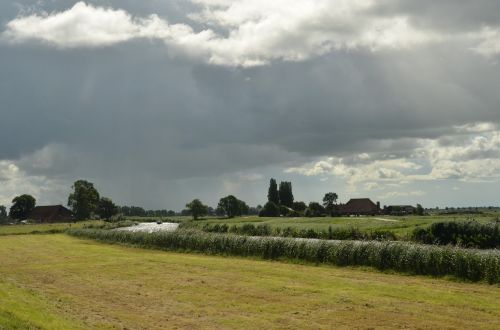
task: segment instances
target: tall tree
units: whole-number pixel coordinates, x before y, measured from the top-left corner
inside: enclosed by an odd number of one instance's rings
[[[279,204],[279,195],[277,183],[275,179],[271,178],[270,181],[270,183],[268,191],[268,201],[273,203],[277,205]]]
[[[34,208],[36,204],[36,199],[32,196],[27,194],[23,194],[14,198],[12,201],[13,205],[11,207],[9,212],[9,216],[13,219],[20,220],[26,220],[29,215]]]
[[[113,215],[115,215],[118,213],[119,209],[112,201],[111,199],[104,197],[102,197],[99,201],[98,207],[97,209],[97,213],[100,217],[109,221]]]
[[[207,214],[208,210],[208,206],[204,205],[199,199],[194,199],[194,200],[187,204],[186,203],[186,207],[190,212],[193,217],[194,220],[196,220],[201,216],[203,216]]]
[[[4,205],[0,205],[0,223],[4,222],[8,219],[7,214],[6,207]]]
[[[330,213],[330,215],[333,215],[335,213],[337,204],[338,196],[337,194],[333,192],[329,192],[328,194],[327,192],[323,198],[323,207],[324,205],[326,211]]]
[[[424,209],[421,204],[417,204],[417,206],[415,212],[416,214],[420,216],[424,215]]]
[[[89,219],[93,213],[97,210],[99,203],[100,198],[99,194],[92,183],[85,180],[78,180],[72,185],[73,192],[69,195],[68,200],[68,206],[72,209],[75,214],[75,216],[78,220]]]
[[[236,216],[240,216],[245,211],[244,208],[247,208],[246,203],[237,199],[234,195],[230,195],[223,198],[221,198],[218,204],[218,209],[222,209],[228,218],[232,218]]]
[[[289,182],[283,181],[285,182],[280,182],[279,191],[279,196],[280,204],[285,206],[289,208],[292,208],[294,199],[292,191],[292,186],[291,182]]]
[[[280,210],[279,206],[272,202],[267,202],[259,213],[259,217],[279,217],[280,215]]]

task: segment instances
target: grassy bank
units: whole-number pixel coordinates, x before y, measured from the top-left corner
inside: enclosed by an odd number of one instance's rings
[[[309,230],[319,232],[324,231],[328,231],[330,227],[334,230],[345,230],[353,228],[361,232],[366,233],[380,231],[389,232],[400,239],[404,239],[411,236],[414,229],[419,228],[426,228],[434,223],[446,221],[466,221],[473,218],[480,223],[490,223],[497,217],[489,214],[471,216],[463,215],[442,215],[420,216],[406,216],[402,217],[390,216],[360,217],[327,217],[309,218],[305,217],[289,218],[284,217],[272,218],[253,216],[248,216],[229,219],[208,218],[196,221],[191,221],[187,216],[182,222],[189,222],[190,225],[201,228],[206,225],[212,226],[225,224],[229,226],[234,226],[241,227],[248,224],[256,225],[267,225],[273,230],[277,229],[284,230],[288,227],[298,231]]]
[[[82,228],[88,226],[96,226],[104,224],[104,221],[92,220],[90,221],[85,221],[73,223],[65,223],[43,224],[37,224],[15,225],[4,225],[0,226],[0,236],[11,235],[41,234],[49,234],[60,233],[64,232],[68,229],[73,228]]]
[[[219,328],[311,328],[320,329],[343,328],[358,329],[377,328],[491,329],[500,327],[500,287],[428,278],[379,273],[360,269],[302,265],[194,254],[182,254],[125,247],[77,239],[64,235],[26,235],[0,237],[0,320],[6,328],[75,329],[112,329]]]
[[[445,247],[427,246],[403,242],[367,242],[345,241],[303,240],[284,238],[236,236],[237,235],[208,233],[197,231],[160,232],[151,234],[83,229],[71,229],[68,234],[78,237],[89,238],[112,243],[129,244],[143,247],[176,251],[193,251],[211,254],[260,257],[266,259],[285,259],[345,266],[367,266],[382,270],[388,269],[406,273],[439,276],[449,275],[472,281],[486,281],[490,283],[500,283],[500,251],[484,251]]]

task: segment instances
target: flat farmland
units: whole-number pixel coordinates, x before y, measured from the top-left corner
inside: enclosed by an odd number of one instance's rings
[[[361,268],[343,268],[264,261],[247,258],[223,257],[174,253],[111,245],[56,234],[52,235],[17,235],[0,237],[0,323],[5,329],[16,328],[67,329],[212,328],[387,328],[491,329],[500,327],[500,287],[483,284],[475,284],[416,276],[408,276],[383,273]]]
[[[83,221],[75,223],[64,223],[42,224],[8,225],[4,225],[0,226],[0,236],[9,235],[41,234],[50,233],[59,233],[71,228],[81,228],[87,225],[91,224],[95,225],[104,223],[103,221],[95,220],[90,220],[88,221]]]
[[[238,217],[230,219],[210,218],[189,222],[195,226],[202,227],[206,224],[223,224],[241,226],[246,224],[261,225],[268,225],[273,228],[285,228],[290,227],[300,230],[304,229],[323,230],[327,231],[331,226],[333,229],[348,228],[356,228],[362,231],[385,230],[391,231],[399,237],[402,238],[409,234],[417,227],[426,227],[436,222],[449,221],[464,221],[472,219],[482,223],[488,223],[497,218],[493,215],[457,216],[406,216],[400,217],[379,215],[381,216],[351,217],[280,217],[269,218],[265,217],[251,216]],[[184,218],[184,221],[190,221],[189,218]]]

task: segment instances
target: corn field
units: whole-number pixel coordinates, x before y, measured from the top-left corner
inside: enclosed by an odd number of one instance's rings
[[[70,229],[67,233],[73,236],[93,239],[105,242],[115,243],[162,250],[189,252],[199,252],[207,254],[260,257],[264,259],[305,261],[320,264],[328,264],[340,266],[369,266],[381,270],[392,270],[412,274],[439,276],[450,276],[471,281],[484,281],[490,283],[500,283],[500,250],[479,250],[416,244],[407,242],[349,241],[336,241],[271,237],[261,237],[241,236],[229,234],[210,233],[194,230],[179,230],[175,232],[141,233],[94,229]]]
[[[357,228],[352,227],[348,228],[334,228],[331,226],[326,230],[300,229],[289,227],[282,228],[278,227],[272,227],[266,224],[261,224],[257,225],[251,224],[245,224],[241,226],[222,224],[206,224],[202,227],[196,227],[196,224],[190,223],[182,223],[179,228],[192,229],[199,229],[206,232],[219,233],[228,233],[240,235],[257,236],[291,237],[296,238],[310,238],[317,239],[340,240],[397,240],[396,235],[390,231],[384,230],[362,231]]]

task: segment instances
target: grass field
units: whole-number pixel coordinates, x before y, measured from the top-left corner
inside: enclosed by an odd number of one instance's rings
[[[381,229],[390,231],[402,238],[409,234],[417,227],[424,227],[436,222],[447,221],[462,221],[471,218],[471,216],[459,215],[461,216],[414,216],[400,217],[386,216],[364,217],[328,217],[308,218],[304,217],[296,218],[288,218],[284,217],[276,218],[268,218],[255,216],[239,217],[231,219],[222,219],[210,218],[191,222],[200,228],[205,224],[224,224],[240,226],[247,224],[266,224],[272,227],[277,227],[284,228],[289,227],[301,229],[327,230],[330,226],[335,229],[352,227],[357,228],[363,231],[379,230]],[[484,223],[492,221],[495,217],[491,215],[476,215],[472,217],[478,221]]]
[[[74,223],[65,223],[43,224],[37,224],[15,225],[4,225],[0,226],[0,236],[7,235],[15,235],[34,234],[53,233],[62,232],[67,229],[72,228],[81,228],[88,224],[93,224],[104,223],[101,221],[95,221],[86,221]]]
[[[438,279],[379,273],[368,270],[291,264],[247,259],[171,253],[103,244],[58,234],[54,235],[16,235],[0,237],[0,322],[6,329],[15,328],[67,329],[78,328],[259,328],[387,328],[491,329],[500,327],[500,287],[478,284],[462,283]]]

